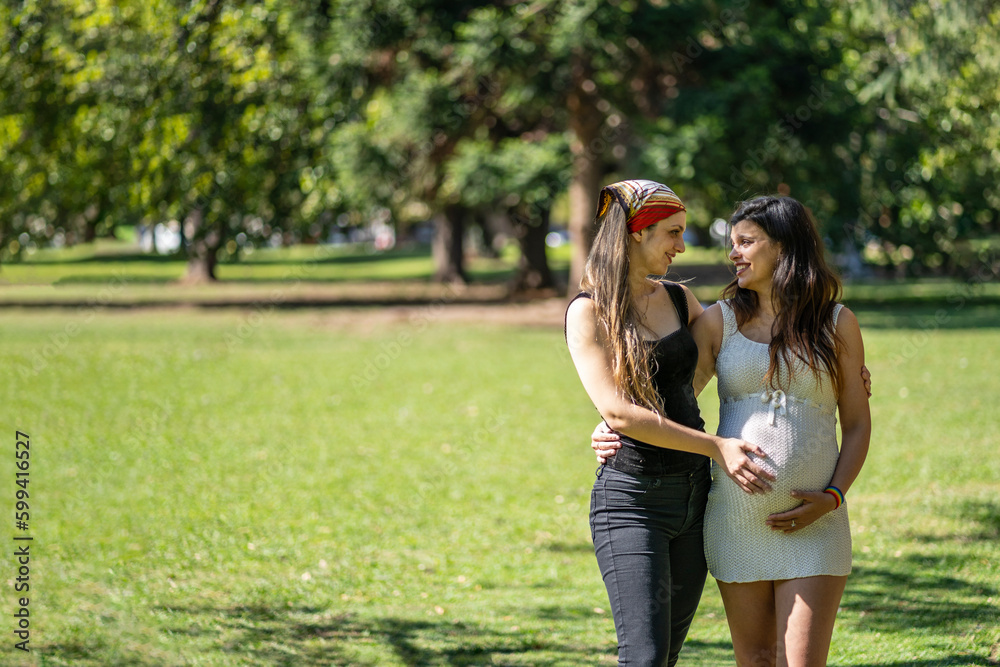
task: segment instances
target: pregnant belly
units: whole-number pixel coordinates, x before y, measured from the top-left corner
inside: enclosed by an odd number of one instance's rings
[[[713,484],[713,491],[719,482],[727,492],[734,492],[742,496],[739,501],[759,504],[762,513],[780,512],[797,506],[801,502],[789,496],[792,490],[809,491],[821,490],[829,484],[839,457],[836,435],[836,421],[833,414],[823,413],[813,407],[802,405],[789,405],[785,415],[775,415],[772,424],[769,410],[759,400],[725,404],[720,420],[719,435],[726,437],[738,437],[758,446],[766,452],[766,457],[750,456],[777,479],[771,483],[773,491],[764,495],[749,496],[743,492],[725,475],[715,475],[717,482]]]

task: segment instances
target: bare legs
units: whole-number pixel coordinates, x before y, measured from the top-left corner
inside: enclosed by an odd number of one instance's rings
[[[737,666],[742,667],[825,667],[837,611],[848,577],[816,576],[797,579],[743,583],[718,583],[725,607],[733,642]]]

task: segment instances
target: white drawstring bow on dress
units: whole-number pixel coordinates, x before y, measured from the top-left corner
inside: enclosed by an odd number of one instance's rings
[[[774,425],[776,412],[782,416],[786,415],[786,395],[781,389],[769,392],[766,388],[760,396],[761,403],[766,403],[770,402],[769,411],[769,425]]]

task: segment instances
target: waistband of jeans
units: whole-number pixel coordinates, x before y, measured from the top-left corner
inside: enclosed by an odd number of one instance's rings
[[[635,447],[628,444],[623,444],[616,454],[607,460],[604,467],[635,475],[656,476],[688,474],[700,471],[710,472],[710,458],[701,455],[665,449],[661,451],[642,451]]]

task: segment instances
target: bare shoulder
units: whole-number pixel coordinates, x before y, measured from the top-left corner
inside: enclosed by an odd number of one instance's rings
[[[685,296],[687,302],[689,317],[689,326],[695,322],[703,313],[704,309],[700,302],[686,285],[680,284],[680,286]]]
[[[567,338],[569,342],[578,341],[582,338],[591,339],[596,338],[597,325],[597,314],[596,307],[592,299],[581,297],[574,300],[567,308],[566,319]]]
[[[854,313],[846,307],[843,307],[838,315],[835,328],[836,333],[848,350],[862,346],[862,338],[859,321]]]
[[[717,302],[703,311],[702,315],[698,319],[696,323],[696,327],[713,333],[718,332],[721,336],[724,326],[724,319],[721,304]]]
[[[567,312],[567,317],[568,321],[579,321],[580,319],[589,320],[593,320],[596,314],[596,307],[592,298],[580,297],[575,299],[568,305]]]
[[[836,326],[836,332],[841,335],[846,335],[856,333],[860,334],[860,324],[855,314],[848,308],[844,305],[841,309],[837,317]]]
[[[699,359],[704,358],[706,364],[711,360],[712,364],[720,351],[724,335],[724,320],[720,304],[716,303],[704,310],[700,317],[692,324],[691,331],[699,350]]]

